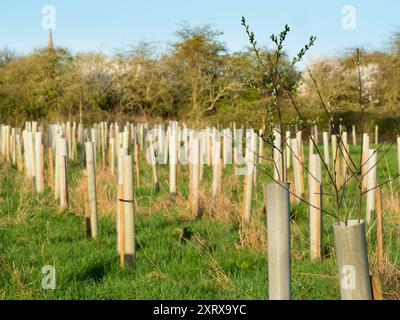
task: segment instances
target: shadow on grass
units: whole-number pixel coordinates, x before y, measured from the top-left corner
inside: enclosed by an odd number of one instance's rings
[[[78,282],[83,282],[92,281],[96,283],[98,283],[102,281],[107,274],[111,269],[111,262],[109,261],[100,261],[93,263],[89,263],[87,264],[77,272],[74,273],[70,275],[69,280],[75,281]]]

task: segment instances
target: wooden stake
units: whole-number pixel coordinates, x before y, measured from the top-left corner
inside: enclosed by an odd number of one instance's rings
[[[371,282],[372,290],[373,300],[383,300],[383,295],[381,283],[379,277],[372,275],[371,278]]]

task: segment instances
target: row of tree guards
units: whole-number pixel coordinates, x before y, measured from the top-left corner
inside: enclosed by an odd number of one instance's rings
[[[96,189],[96,167],[100,165],[109,169],[117,184],[116,214],[117,248],[122,266],[134,267],[135,263],[135,222],[134,185],[140,188],[140,152],[144,154],[151,167],[155,193],[160,191],[158,165],[169,166],[169,193],[174,196],[177,192],[179,165],[189,165],[189,199],[193,217],[201,217],[200,186],[203,175],[204,166],[212,166],[212,200],[215,204],[222,191],[223,167],[232,166],[234,174],[244,175],[244,191],[242,221],[244,225],[251,223],[253,190],[257,185],[259,165],[269,162],[262,130],[239,128],[234,124],[222,130],[211,128],[199,130],[191,129],[173,120],[167,124],[150,126],[146,123],[95,123],[90,129],[74,122],[47,125],[47,135],[42,125],[35,122],[26,122],[23,129],[0,124],[1,157],[4,161],[9,162],[29,178],[35,179],[36,192],[41,193],[45,190],[45,146],[47,150],[47,170],[48,182],[61,209],[69,209],[68,176],[68,163],[79,158],[84,167],[85,185],[85,217],[87,234],[95,239],[99,234]],[[308,177],[308,197],[310,232],[310,257],[314,260],[322,259],[323,229],[323,197],[324,181],[322,168],[326,166],[332,173],[338,186],[345,184],[350,173],[348,134],[341,126],[339,136],[322,131],[323,154],[319,156],[315,147],[319,142],[318,128],[314,125],[309,141],[308,167],[305,166],[304,143],[303,131],[286,131],[284,135],[274,128],[272,154],[273,173],[270,178],[273,182],[264,186],[266,204],[268,241],[269,299],[291,299],[290,205],[304,201],[306,193],[304,178],[305,170]],[[338,221],[334,226],[335,243],[342,299],[373,299],[372,295],[365,229],[365,223],[370,225],[378,214],[378,253],[383,260],[381,196],[377,178],[377,151],[370,148],[370,137],[365,132],[362,136],[362,187],[367,195],[365,220]],[[352,144],[357,146],[356,127],[352,126]],[[398,138],[398,163],[400,169],[400,138]],[[375,131],[375,144],[378,144],[378,127]]]

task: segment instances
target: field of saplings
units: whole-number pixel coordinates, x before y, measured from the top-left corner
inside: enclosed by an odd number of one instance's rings
[[[378,127],[372,132],[358,132],[358,127],[279,126],[267,134],[266,129],[239,126],[233,123],[225,127],[195,126],[181,122],[148,123],[131,120],[127,122],[78,123],[74,122],[44,123],[32,121],[16,127],[3,123],[0,128],[0,299],[316,299],[400,299],[400,137],[388,142],[380,140]]]

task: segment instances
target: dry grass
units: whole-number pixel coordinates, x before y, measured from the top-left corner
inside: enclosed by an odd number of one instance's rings
[[[247,225],[242,225],[239,231],[239,239],[240,237],[239,243],[235,246],[239,249],[247,248],[255,251],[259,251],[266,252],[267,248],[267,243],[265,225],[260,220],[254,219],[251,224]]]
[[[77,179],[77,180],[76,184],[70,184],[69,187],[69,210],[79,216],[80,215],[84,216],[84,192],[86,192],[85,188],[84,187],[85,183],[84,182],[85,176],[84,178],[83,170],[82,173]]]
[[[230,223],[239,221],[240,220],[242,205],[241,203],[234,203],[226,194],[222,193],[218,195],[216,201],[214,201],[209,197],[208,197],[203,193],[201,196],[202,201],[201,201],[203,209],[205,215],[217,221]]]
[[[198,235],[193,236],[193,242],[187,242],[195,246],[199,250],[205,261],[207,265],[205,269],[206,274],[211,278],[215,286],[222,289],[226,291],[230,291],[230,292],[234,291],[234,286],[232,281],[222,268],[219,263],[205,248],[205,243],[203,239]]]
[[[392,223],[400,225],[400,199],[397,197],[387,196],[383,196],[382,200],[384,213],[384,218],[388,223]]]
[[[104,168],[101,166],[96,167],[96,185],[97,201],[98,209],[100,214],[115,214],[117,202],[117,181],[115,176],[112,176],[108,167]]]
[[[174,196],[166,192],[158,196],[157,201],[153,201],[149,206],[137,206],[138,213],[145,215],[149,215],[153,214],[157,212],[167,212],[171,211],[171,209],[175,208],[177,209],[186,208],[189,202],[181,195],[179,193]]]
[[[47,197],[36,197],[36,193],[33,178],[28,178],[23,175],[18,175],[14,177],[10,176],[7,166],[4,166],[1,175],[7,179],[10,178],[14,179],[16,188],[19,196],[16,198],[10,198],[0,199],[4,207],[4,210],[9,213],[8,215],[3,217],[0,221],[0,228],[6,228],[15,225],[26,224],[36,218],[32,213],[32,209],[36,207],[38,208],[42,208],[50,206],[51,208],[55,207],[50,203]]]
[[[372,270],[373,274],[377,275],[381,281],[384,299],[393,300],[400,300],[400,270],[390,263],[386,262],[382,265],[378,263],[372,263]]]
[[[376,252],[374,252],[371,258],[371,268],[373,273],[378,276],[381,281],[384,299],[396,300],[400,300],[400,269],[397,267],[398,263],[400,244],[400,203],[398,197],[388,195],[383,197],[383,224],[391,227],[384,229],[386,241],[384,243],[384,261],[381,263]],[[395,257],[389,257],[390,250],[388,249],[393,248],[397,248]]]
[[[30,291],[27,287],[21,275],[21,274],[14,265],[11,266],[4,261],[0,255],[0,272],[4,273],[7,276],[16,284],[16,288],[17,288],[22,299],[32,299],[33,297]]]
[[[157,271],[153,271],[147,274],[147,278],[160,280],[164,280],[169,278],[170,277],[166,274],[160,271],[156,270]]]
[[[243,193],[243,182],[240,176],[232,174],[224,177],[222,192],[214,202],[210,194],[210,187],[203,181],[200,191],[200,206],[204,217],[215,221],[229,223],[240,223],[243,204],[240,198]],[[4,228],[18,224],[26,224],[36,218],[30,214],[33,207],[44,207],[58,210],[58,202],[54,200],[54,196],[48,197],[36,197],[33,180],[28,179],[21,174],[13,178],[2,167],[2,175],[16,180],[20,190],[16,210],[11,198],[0,199],[3,205],[12,215],[4,217],[0,222],[0,228]],[[138,196],[136,200],[136,212],[140,215],[152,215],[162,212],[169,219],[176,221],[176,212],[180,214],[180,219],[187,221],[194,220],[191,210],[190,201],[180,193],[174,196],[166,192],[156,196],[156,200],[147,201],[152,195]],[[235,244],[238,250],[249,249],[256,252],[265,252],[267,248],[266,230],[262,208],[253,208],[253,219],[250,225],[241,225],[239,232],[239,241]],[[115,215],[117,202],[117,190],[116,177],[111,175],[109,167],[104,168],[99,164],[96,170],[97,207],[99,215]],[[227,291],[234,291],[234,285],[219,263],[205,248],[205,241],[198,235],[194,235],[189,243],[198,249],[205,262],[205,266],[201,271],[215,286]],[[373,271],[381,280],[385,299],[400,299],[400,271],[397,266],[397,256],[386,259],[384,265],[378,265],[376,253],[371,258],[371,267]],[[399,248],[400,238],[400,203],[399,198],[389,194],[383,197],[384,211],[384,223],[390,227],[385,227],[386,237],[385,249],[387,254],[390,248]],[[81,169],[79,174],[69,186],[70,200],[70,211],[82,216],[84,209],[85,177]],[[25,290],[24,282],[15,266],[9,266],[0,260],[1,269],[14,280],[21,293]],[[146,276],[150,279],[171,279],[183,288],[184,284],[158,268],[154,262],[144,253],[146,258],[152,263],[155,269]],[[291,225],[293,242],[309,245],[309,240],[295,220]],[[309,252],[292,248],[292,255],[294,260],[303,260]],[[141,179],[141,186],[152,187],[151,179]],[[25,296],[29,299],[29,291],[26,291]],[[0,290],[0,298],[5,293]],[[329,274],[322,276],[332,278]],[[303,275],[318,275],[309,273]],[[140,205],[143,201],[147,205]]]
[[[108,168],[103,169],[100,164],[96,169],[96,185],[97,207],[99,215],[115,214],[117,200],[116,191],[116,178],[111,175]],[[85,190],[85,180],[86,178],[82,169],[75,183],[69,186],[70,211],[74,212],[77,215],[84,215],[84,194],[88,190]]]

